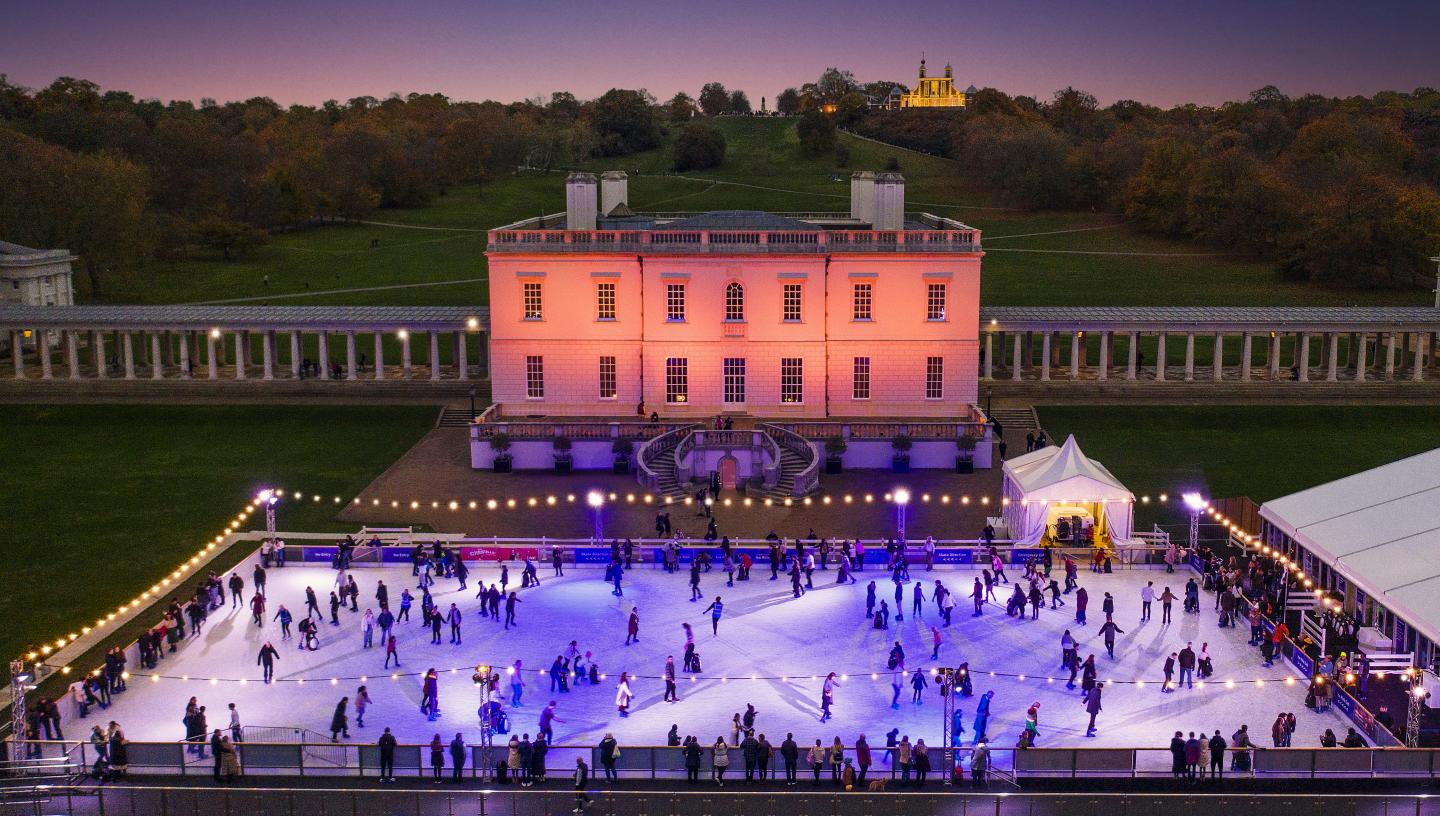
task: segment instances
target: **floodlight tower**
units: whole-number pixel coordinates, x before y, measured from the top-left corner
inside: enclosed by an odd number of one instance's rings
[[[1198,492],[1188,492],[1182,495],[1182,499],[1187,508],[1191,511],[1188,546],[1192,551],[1198,546],[1199,532],[1199,521],[1201,513],[1210,505]]]
[[[906,540],[907,507],[911,497],[910,491],[906,488],[901,487],[894,490],[892,496],[897,508],[897,526],[898,536],[902,545]]]
[[[1406,748],[1419,748],[1420,729],[1422,716],[1422,708],[1424,701],[1430,695],[1424,686],[1424,670],[1420,668],[1407,669],[1402,677],[1410,683],[1407,698],[1408,703],[1405,736]]]
[[[959,735],[954,731],[955,699],[959,692],[960,669],[952,667],[941,667],[936,670],[936,682],[942,701],[942,740],[943,744],[940,767],[946,787],[953,784],[954,770],[958,762]]]
[[[276,538],[276,530],[275,507],[279,499],[277,493],[271,489],[264,489],[257,496],[257,501],[265,509],[266,525],[266,536],[269,543],[273,548]]]
[[[34,688],[34,675],[28,671],[24,659],[18,658],[10,661],[9,666],[10,670],[12,695],[11,700],[12,725],[11,729],[12,761],[18,765],[25,760],[25,752],[28,747],[25,743],[26,733],[26,696],[28,691]]]
[[[594,534],[593,541],[598,544],[603,541],[604,536],[603,525],[603,508],[605,501],[605,495],[598,490],[591,490],[587,495],[586,499],[587,503],[594,513]]]

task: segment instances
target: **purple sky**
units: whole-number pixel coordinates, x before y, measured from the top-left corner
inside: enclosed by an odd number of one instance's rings
[[[1440,16],[1438,2],[1290,2],[1283,0],[1184,2],[853,2],[849,0],[671,0],[657,4],[625,0],[416,0],[227,0],[7,2],[0,69],[18,83],[36,88],[66,74],[145,97],[231,100],[264,94],[284,104],[436,90],[456,99],[514,100],[565,88],[586,99],[613,87],[644,87],[663,99],[682,89],[694,95],[707,80],[745,89],[753,102],[814,78],[830,64],[851,69],[859,80],[892,79],[911,83],[922,50],[935,71],[953,61],[958,82],[1045,98],[1070,84],[1094,93],[1103,104],[1125,97],[1166,106],[1182,102],[1218,104],[1270,83],[1293,95],[1310,92],[1341,96],[1440,84],[1440,53],[1433,43]]]

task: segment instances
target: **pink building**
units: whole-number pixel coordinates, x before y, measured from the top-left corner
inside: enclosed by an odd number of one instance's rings
[[[610,171],[601,178],[578,172],[567,178],[567,212],[501,227],[488,234],[493,398],[505,415],[634,416],[640,407],[667,417],[736,413],[771,418],[966,416],[977,399],[979,352],[980,231],[952,220],[904,210],[904,179],[897,173],[855,173],[849,213],[780,214],[738,210],[688,214],[635,214],[628,209],[625,174]]]

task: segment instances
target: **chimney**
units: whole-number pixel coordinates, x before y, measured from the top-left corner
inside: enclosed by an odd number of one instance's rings
[[[604,172],[600,178],[600,216],[607,216],[618,206],[622,204],[628,206],[628,176],[624,171],[610,170]]]
[[[595,174],[575,172],[568,175],[566,179],[566,230],[596,230],[596,204],[597,184]]]
[[[873,222],[874,216],[875,173],[871,171],[858,171],[852,174],[850,197],[850,213],[852,219],[869,223]]]
[[[900,230],[904,228],[905,197],[903,175],[895,172],[883,172],[875,175],[872,228],[878,230]]]

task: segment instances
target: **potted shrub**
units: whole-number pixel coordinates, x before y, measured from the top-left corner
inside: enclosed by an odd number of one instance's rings
[[[843,472],[843,456],[848,448],[848,443],[841,435],[835,435],[827,438],[824,445],[826,456],[825,473],[830,474],[838,474]]]
[[[894,451],[892,459],[892,467],[894,472],[903,473],[910,472],[910,457],[909,452],[913,446],[913,440],[906,434],[901,433],[892,438],[892,447]]]
[[[553,438],[552,442],[555,470],[559,473],[570,473],[573,466],[573,457],[571,451],[573,445],[571,440],[567,437],[562,435]]]
[[[489,442],[492,450],[496,452],[493,465],[494,472],[501,473],[511,473],[513,458],[508,452],[512,444],[511,437],[506,433],[500,432],[493,435]]]
[[[974,453],[978,444],[976,437],[968,434],[961,434],[956,440],[958,455],[956,459],[956,473],[972,473],[974,469],[973,463]]]
[[[626,474],[630,473],[631,464],[630,459],[634,452],[635,447],[633,439],[619,436],[612,444],[612,451],[614,455],[613,472],[617,474]]]

